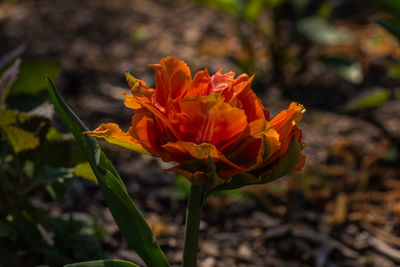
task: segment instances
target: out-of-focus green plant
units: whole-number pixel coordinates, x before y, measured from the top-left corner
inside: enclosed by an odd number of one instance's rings
[[[61,200],[67,191],[72,178],[78,176],[90,179],[94,176],[90,168],[84,161],[84,157],[71,137],[62,135],[50,125],[50,121],[46,116],[51,115],[51,106],[43,102],[46,96],[43,92],[45,85],[44,73],[52,73],[55,77],[59,69],[57,61],[51,61],[35,63],[21,61],[18,56],[25,50],[20,47],[0,58],[0,204],[0,266],[32,266],[45,263],[56,267],[73,261],[98,259],[105,256],[101,251],[98,232],[96,223],[91,224],[71,218],[65,219],[57,218],[48,214],[51,206],[43,205],[39,206],[34,204],[50,197],[51,201]]]
[[[261,82],[276,83],[283,91],[287,86],[287,78],[298,79],[309,69],[311,63],[319,60],[319,54],[309,54],[315,45],[333,45],[340,42],[355,40],[354,36],[349,32],[332,24],[330,20],[334,9],[341,6],[345,1],[337,1],[325,0],[321,1],[303,0],[218,0],[216,1],[196,1],[202,4],[208,4],[235,15],[237,19],[237,28],[241,38],[242,46],[246,51],[240,58],[236,58],[238,65],[246,72],[255,73],[265,81]],[[359,63],[349,64],[334,64],[343,61],[335,61],[325,66],[335,70],[345,79],[354,83],[360,83],[362,79],[362,71]],[[269,68],[257,66],[258,56],[252,42],[255,38],[263,41],[263,47],[268,50]],[[321,60],[322,65],[327,61]]]

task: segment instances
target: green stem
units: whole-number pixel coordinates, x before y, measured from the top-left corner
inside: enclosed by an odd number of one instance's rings
[[[198,186],[192,184],[191,187],[187,205],[186,220],[185,232],[184,243],[183,262],[182,267],[195,267],[197,264],[198,240],[199,232],[200,216],[203,203],[205,198],[206,188],[203,186]]]

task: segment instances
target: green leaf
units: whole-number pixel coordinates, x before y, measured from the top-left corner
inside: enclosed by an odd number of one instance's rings
[[[362,82],[363,78],[362,67],[360,63],[340,58],[334,57],[321,56],[320,61],[324,63],[327,66],[333,69],[342,77],[346,80],[355,84],[358,84]]]
[[[237,15],[241,14],[245,5],[244,0],[195,0],[201,4],[205,4],[209,5],[214,6],[223,11],[231,13]]]
[[[39,144],[39,139],[32,133],[22,129],[14,126],[8,125],[9,126],[2,127],[2,129],[5,133],[9,142],[11,145],[13,149],[16,154],[22,151],[36,148]]]
[[[174,184],[171,188],[171,197],[175,199],[182,200],[186,199],[189,196],[190,192],[190,183],[184,176],[180,175],[178,175],[176,180]]]
[[[63,135],[56,129],[52,127],[50,127],[46,135],[46,139],[51,142],[58,141],[64,140],[63,139]]]
[[[111,212],[123,235],[126,239],[130,247],[134,249],[149,267],[158,267],[169,266],[165,257],[148,225],[130,197],[120,177],[114,167],[100,148],[95,138],[83,134],[84,131],[88,131],[88,129],[65,103],[59,94],[50,78],[47,78],[47,84],[50,97],[54,105],[56,110],[73,134],[77,142],[85,152],[88,161],[95,175]]]
[[[362,0],[358,0],[364,5],[371,5],[376,6],[385,11],[391,14],[395,17],[400,18],[400,1],[396,0],[366,0],[368,1]]]
[[[397,18],[392,17],[388,18],[376,18],[372,20],[380,25],[392,34],[400,41],[400,18]]]
[[[363,93],[360,95],[356,97],[343,107],[342,108],[343,111],[351,112],[352,111],[362,110],[364,109],[371,108],[383,105],[389,98],[390,96],[390,92],[388,89],[378,88]]]
[[[0,127],[4,127],[17,122],[17,116],[18,112],[13,110],[5,110],[0,113]]]
[[[19,112],[16,110],[11,110],[7,109],[0,112],[0,127],[4,127],[12,124],[19,123],[23,123],[31,118],[27,115]]]
[[[296,29],[298,33],[313,42],[324,45],[332,45],[344,42],[350,42],[354,40],[354,36],[349,32],[344,30],[333,26],[327,22],[319,18],[315,17],[309,17],[301,20],[299,22]]]
[[[10,95],[16,95],[27,94],[32,95],[38,93],[46,88],[46,83],[43,77],[47,74],[54,78],[59,74],[60,65],[58,61],[54,60],[38,62],[29,62],[23,61],[20,66],[20,73],[17,79],[10,90]]]
[[[262,179],[263,183],[269,182],[281,177],[286,174],[296,165],[299,160],[300,154],[300,149],[301,151],[300,145],[296,138],[297,137],[293,137],[285,154],[277,160],[277,162],[272,164],[267,172],[262,175]]]
[[[245,15],[246,19],[253,21],[256,21],[259,17],[264,5],[264,0],[251,0],[247,2],[245,9]]]
[[[64,265],[64,267],[139,267],[139,266],[133,263],[127,261],[117,260],[100,260],[98,261],[83,262],[79,263],[71,264]]]
[[[98,184],[96,177],[88,162],[84,162],[86,163],[81,163],[76,166],[73,171],[73,173],[74,175],[91,181],[97,184]]]

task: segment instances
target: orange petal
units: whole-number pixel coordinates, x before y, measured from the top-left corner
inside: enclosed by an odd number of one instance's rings
[[[129,108],[134,109],[139,109],[143,107],[140,103],[135,97],[127,95],[124,91],[122,94],[125,99],[124,100],[124,105]]]
[[[167,143],[161,147],[167,151],[173,151],[175,152],[179,150],[187,152],[190,157],[207,162],[210,157],[214,160],[215,164],[216,163],[220,162],[232,168],[237,169],[241,169],[242,168],[227,159],[216,147],[211,144],[207,143],[200,144],[200,145],[190,142],[179,141],[175,143]],[[178,159],[178,163],[183,159]]]
[[[289,109],[281,111],[279,114],[272,119],[272,123],[274,124],[275,130],[276,128],[278,132],[281,132],[284,127],[291,126],[294,124],[298,123],[301,119],[302,118],[302,114],[306,111],[303,105],[292,102],[289,107]]]
[[[211,77],[210,77],[207,69],[206,69],[202,71],[198,71],[195,75],[191,83],[190,89],[188,91],[186,95],[188,96],[201,95],[207,90],[208,85],[210,82]]]
[[[191,183],[198,185],[202,185],[207,183],[209,179],[209,175],[205,172],[197,170],[193,171],[186,170],[182,165],[180,165],[164,170],[168,172],[174,172],[179,174],[183,176],[188,179]]]
[[[160,156],[160,142],[159,138],[158,131],[154,123],[154,119],[151,113],[143,109],[139,109],[136,113],[132,118],[132,125],[128,132],[138,140],[144,148],[150,152],[155,155]]]
[[[176,101],[180,99],[185,95],[187,91],[191,81],[191,77],[186,75],[188,74],[181,69],[176,70],[171,76],[169,80],[170,88],[169,97],[170,101],[168,102]]]
[[[156,91],[152,88],[148,88],[145,82],[141,80],[137,79],[126,71],[125,72],[125,76],[128,83],[131,89],[132,94],[135,96],[144,96],[148,98],[151,98],[152,94]]]
[[[249,123],[249,131],[246,135],[241,137],[237,144],[233,145],[230,151],[226,152],[229,159],[237,164],[242,164],[246,166],[248,171],[249,170],[253,169],[261,164],[265,161],[274,153],[280,148],[279,135],[274,128],[272,124],[264,120],[260,119]],[[247,157],[243,157],[244,154]]]
[[[206,96],[194,96],[185,98],[179,102],[181,112],[177,118],[179,130],[186,137],[180,140],[190,141],[198,144],[203,143],[210,143],[217,146],[223,143],[225,147],[228,140],[231,144],[244,131],[247,125],[247,120],[244,111],[233,107],[228,104],[223,102],[222,96],[218,94],[213,94]]]
[[[173,127],[171,123],[164,113],[157,108],[157,107],[146,101],[146,99],[145,99],[137,97],[135,99],[142,107],[146,109],[150,112],[162,122],[171,132],[176,138],[180,136],[179,132],[176,131]],[[154,99],[154,94],[153,97]]]
[[[276,129],[280,136],[281,147],[280,150],[275,153],[266,163],[267,165],[273,161],[284,154],[285,154],[289,146],[291,140],[293,136],[297,136],[296,137],[300,143],[302,143],[301,136],[301,132],[298,128],[296,124],[302,119],[302,115],[305,111],[304,107],[300,104],[292,102],[287,110],[282,111],[275,117],[271,121]]]
[[[249,122],[259,119],[269,120],[269,111],[264,108],[260,100],[250,87],[250,86],[249,82],[248,84],[244,84],[241,86],[245,85],[245,86],[236,97],[233,102],[232,104],[236,106],[237,106],[245,111]]]
[[[154,100],[161,106],[164,107],[167,103],[168,99],[171,95],[171,90],[175,90],[175,88],[171,88],[171,80],[170,80],[177,71],[181,71],[185,78],[183,79],[177,77],[172,81],[174,86],[178,86],[179,90],[182,91],[182,90],[186,92],[191,80],[191,75],[190,70],[186,63],[183,61],[173,57],[168,57],[161,60],[160,64],[152,65],[154,69],[155,73],[156,87],[155,96]],[[174,95],[185,95],[181,92],[180,93],[174,92]],[[181,74],[178,75],[181,76]],[[189,82],[186,81],[189,80]]]
[[[123,132],[117,124],[113,123],[107,123],[105,124],[101,124],[96,130],[92,131],[84,132],[84,134],[94,137],[102,139],[109,143],[116,144],[123,147],[136,151],[140,153],[150,155],[150,153],[146,150],[144,148],[139,142],[139,141],[129,134]]]
[[[206,141],[211,143],[217,145],[222,142],[227,141],[231,143],[235,141],[245,129],[248,124],[246,115],[244,111],[233,107],[226,103],[221,103],[214,106],[210,109],[209,116],[209,124],[211,125],[210,129],[205,128],[206,133],[203,133],[202,141]]]

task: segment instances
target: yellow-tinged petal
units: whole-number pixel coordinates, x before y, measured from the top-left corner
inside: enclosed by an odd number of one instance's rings
[[[132,88],[133,88],[135,84],[138,80],[137,78],[136,78],[127,71],[125,69],[125,76],[128,83],[131,89]]]
[[[150,153],[146,150],[143,147],[134,137],[122,131],[118,125],[114,123],[107,123],[105,124],[101,124],[96,130],[85,132],[83,133],[93,137],[100,138],[104,140],[109,143],[116,144],[125,148],[136,151],[140,153],[150,155]]]
[[[199,145],[191,142],[179,141],[175,143],[168,143],[162,146],[166,151],[170,146],[174,149],[179,146],[189,153],[191,157],[196,159],[207,160],[211,157],[215,162],[220,162],[232,168],[239,169],[242,168],[227,159],[214,145],[207,143],[199,144]]]
[[[134,109],[139,109],[143,107],[140,103],[140,102],[137,101],[135,97],[127,95],[124,91],[122,94],[124,98],[124,105],[129,108]]]

